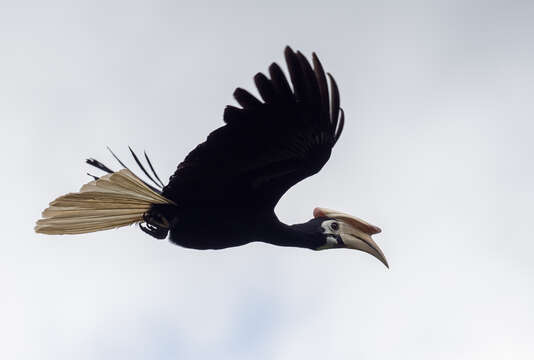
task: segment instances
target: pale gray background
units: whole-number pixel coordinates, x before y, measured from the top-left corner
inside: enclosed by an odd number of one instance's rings
[[[210,2],[136,1],[39,1],[0,1],[0,103],[2,167],[2,188],[0,260],[0,358],[7,359],[530,359],[534,358],[533,224],[533,167],[534,3],[530,1],[331,1]],[[236,86],[252,87],[252,75],[281,60],[286,43],[309,54],[315,50],[338,80],[347,117],[346,129],[327,166],[320,174],[299,184],[284,197],[276,209],[281,219],[291,223],[308,220],[315,205],[350,212],[382,227],[383,233],[375,237],[391,263],[390,271],[368,254],[345,250],[315,252],[256,244],[218,252],[189,250],[153,240],[134,227],[81,236],[49,237],[33,233],[34,222],[50,200],[87,182],[85,158],[93,156],[116,167],[104,146],[109,145],[126,158],[128,145],[149,151],[158,170],[166,179],[191,148],[222,123],[222,112]]]

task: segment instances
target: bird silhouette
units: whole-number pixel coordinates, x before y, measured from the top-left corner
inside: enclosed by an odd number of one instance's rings
[[[87,163],[107,173],[84,185],[79,192],[66,194],[51,202],[36,225],[35,232],[47,234],[78,234],[114,228],[137,223],[144,232],[158,239],[170,238],[171,242],[184,247],[196,249],[222,249],[259,241],[281,246],[290,246],[319,250],[335,248],[348,248],[367,252],[388,266],[385,255],[371,237],[381,229],[353,216],[324,208],[314,208],[312,219],[302,224],[287,225],[279,221],[274,211],[275,206],[288,189],[302,180],[319,172],[329,159],[332,149],[342,134],[345,119],[336,82],[330,74],[326,74],[317,56],[312,54],[312,65],[302,53],[287,46],[284,53],[292,86],[276,62],[269,66],[269,77],[259,72],[253,79],[263,102],[242,88],[237,88],[233,95],[241,107],[227,106],[224,111],[224,125],[214,131],[180,163],[166,186],[159,178],[146,152],[144,156],[149,171],[130,147],[131,155],[150,182],[140,179],[110,150],[123,168],[116,172],[95,159],[88,159]]]

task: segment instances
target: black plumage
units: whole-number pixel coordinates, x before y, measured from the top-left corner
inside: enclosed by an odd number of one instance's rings
[[[225,125],[211,133],[208,138],[188,155],[171,177],[168,185],[163,188],[162,195],[174,201],[178,207],[160,205],[158,211],[174,212],[166,215],[171,217],[171,240],[181,245],[198,248],[219,248],[246,243],[258,239],[270,241],[265,234],[259,234],[254,230],[277,225],[274,207],[285,192],[299,181],[318,172],[329,159],[331,150],[340,134],[336,119],[332,119],[329,113],[329,103],[326,78],[318,60],[314,55],[315,71],[301,53],[294,53],[288,46],[285,53],[295,93],[291,92],[285,77],[277,65],[273,63],[271,73],[276,73],[271,81],[261,73],[254,77],[263,103],[247,91],[239,88],[234,92],[234,96],[242,108],[227,107],[224,114]],[[339,94],[335,80],[331,78],[331,90],[334,104],[339,104]],[[206,222],[219,222],[221,225],[205,227]],[[339,109],[332,109],[332,114],[337,114]],[[311,240],[308,247],[316,246]],[[172,208],[166,211],[162,207]]]
[[[369,236],[381,230],[356,218],[324,209],[317,208],[312,219],[306,223],[289,226],[279,221],[274,212],[275,206],[288,189],[300,181],[320,171],[330,157],[332,149],[341,135],[344,124],[344,114],[341,108],[338,88],[333,76],[325,74],[317,55],[312,55],[312,66],[303,54],[287,47],[284,52],[292,87],[280,67],[274,62],[269,68],[269,77],[261,73],[254,76],[254,81],[263,102],[242,88],[237,88],[233,94],[240,107],[226,106],[223,118],[225,125],[215,130],[181,162],[167,184],[160,190],[163,185],[145,152],[145,157],[153,176],[145,168],[135,153],[130,149],[135,161],[154,186],[145,182],[146,186],[169,201],[151,205],[142,217],[141,229],[156,238],[165,238],[170,231],[170,241],[185,247],[199,249],[219,249],[260,241],[282,246],[293,246],[314,249],[349,247],[369,252],[386,264],[384,256]],[[88,163],[108,173],[113,173],[111,169],[93,159],[87,159]],[[345,224],[345,234],[339,228],[338,223]],[[123,168],[127,168],[112,152]]]

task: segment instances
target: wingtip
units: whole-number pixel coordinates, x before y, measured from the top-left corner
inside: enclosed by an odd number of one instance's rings
[[[320,68],[323,72],[324,74],[324,72],[321,61],[320,62],[319,58],[315,52],[312,52],[312,61],[314,65],[315,70],[316,69]]]
[[[286,46],[286,47],[284,50],[284,56],[285,58],[287,63],[288,63],[293,60],[297,56],[297,54],[290,46]]]

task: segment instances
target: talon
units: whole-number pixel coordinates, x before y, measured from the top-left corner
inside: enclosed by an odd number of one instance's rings
[[[168,229],[155,226],[148,223],[145,224],[141,223],[140,222],[139,226],[142,231],[156,238],[157,239],[164,239],[166,238],[168,233]]]

